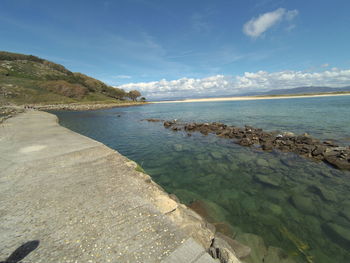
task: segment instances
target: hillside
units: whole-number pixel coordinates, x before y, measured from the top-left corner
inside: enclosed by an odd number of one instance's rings
[[[21,105],[24,104],[50,104],[73,103],[116,103],[125,101],[130,94],[123,90],[111,87],[100,81],[80,73],[74,73],[68,70],[63,66],[34,56],[0,51],[0,105],[13,104]]]

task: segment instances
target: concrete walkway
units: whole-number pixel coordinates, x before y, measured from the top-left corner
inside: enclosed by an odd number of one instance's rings
[[[0,124],[0,261],[22,259],[26,263],[52,262],[56,263],[81,262],[168,262],[217,262],[206,253],[203,246],[207,246],[212,234],[198,216],[172,199],[146,175],[135,171],[135,164],[115,151],[98,142],[73,132],[58,125],[56,116],[43,112],[31,111],[12,118]]]

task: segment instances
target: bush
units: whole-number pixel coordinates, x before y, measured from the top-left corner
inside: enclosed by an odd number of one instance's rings
[[[88,93],[88,89],[78,84],[75,84],[69,83],[63,80],[59,80],[55,81],[47,81],[43,83],[39,84],[40,88],[53,92],[57,94],[72,98],[80,99],[84,97]]]

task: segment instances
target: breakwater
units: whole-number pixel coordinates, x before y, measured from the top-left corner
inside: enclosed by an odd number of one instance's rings
[[[219,237],[215,238],[215,229],[197,214],[170,196],[146,174],[137,171],[137,164],[99,142],[93,140],[62,127],[57,122],[57,117],[51,114],[37,111],[30,111],[6,120],[0,127],[0,203],[1,207],[0,246],[0,260],[5,260],[20,256],[27,262],[176,262],[214,262],[207,252],[211,249],[214,240],[220,241]],[[215,249],[238,261],[231,246],[223,247],[221,242]]]
[[[222,123],[215,122],[211,123],[185,123],[174,121],[164,121],[156,119],[146,119],[150,122],[163,122],[165,128],[168,128],[174,131],[179,131],[184,130],[189,134],[193,132],[199,132],[205,135],[211,133],[223,138],[234,139],[236,143],[242,146],[248,146],[259,145],[264,151],[270,151],[274,149],[286,152],[292,152],[305,157],[318,161],[323,161],[339,169],[350,170],[350,147],[340,146],[331,141],[321,141],[311,137],[307,134],[299,135],[289,132],[268,132],[261,129],[248,126],[242,128],[233,126],[229,126]]]

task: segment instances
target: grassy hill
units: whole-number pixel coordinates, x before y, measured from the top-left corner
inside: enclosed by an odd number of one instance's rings
[[[63,66],[34,56],[0,51],[0,105],[13,104],[21,105],[24,104],[36,104],[87,103],[114,103],[123,102],[128,95],[124,90],[113,88],[98,80],[85,75],[81,73],[74,73],[68,70]]]

